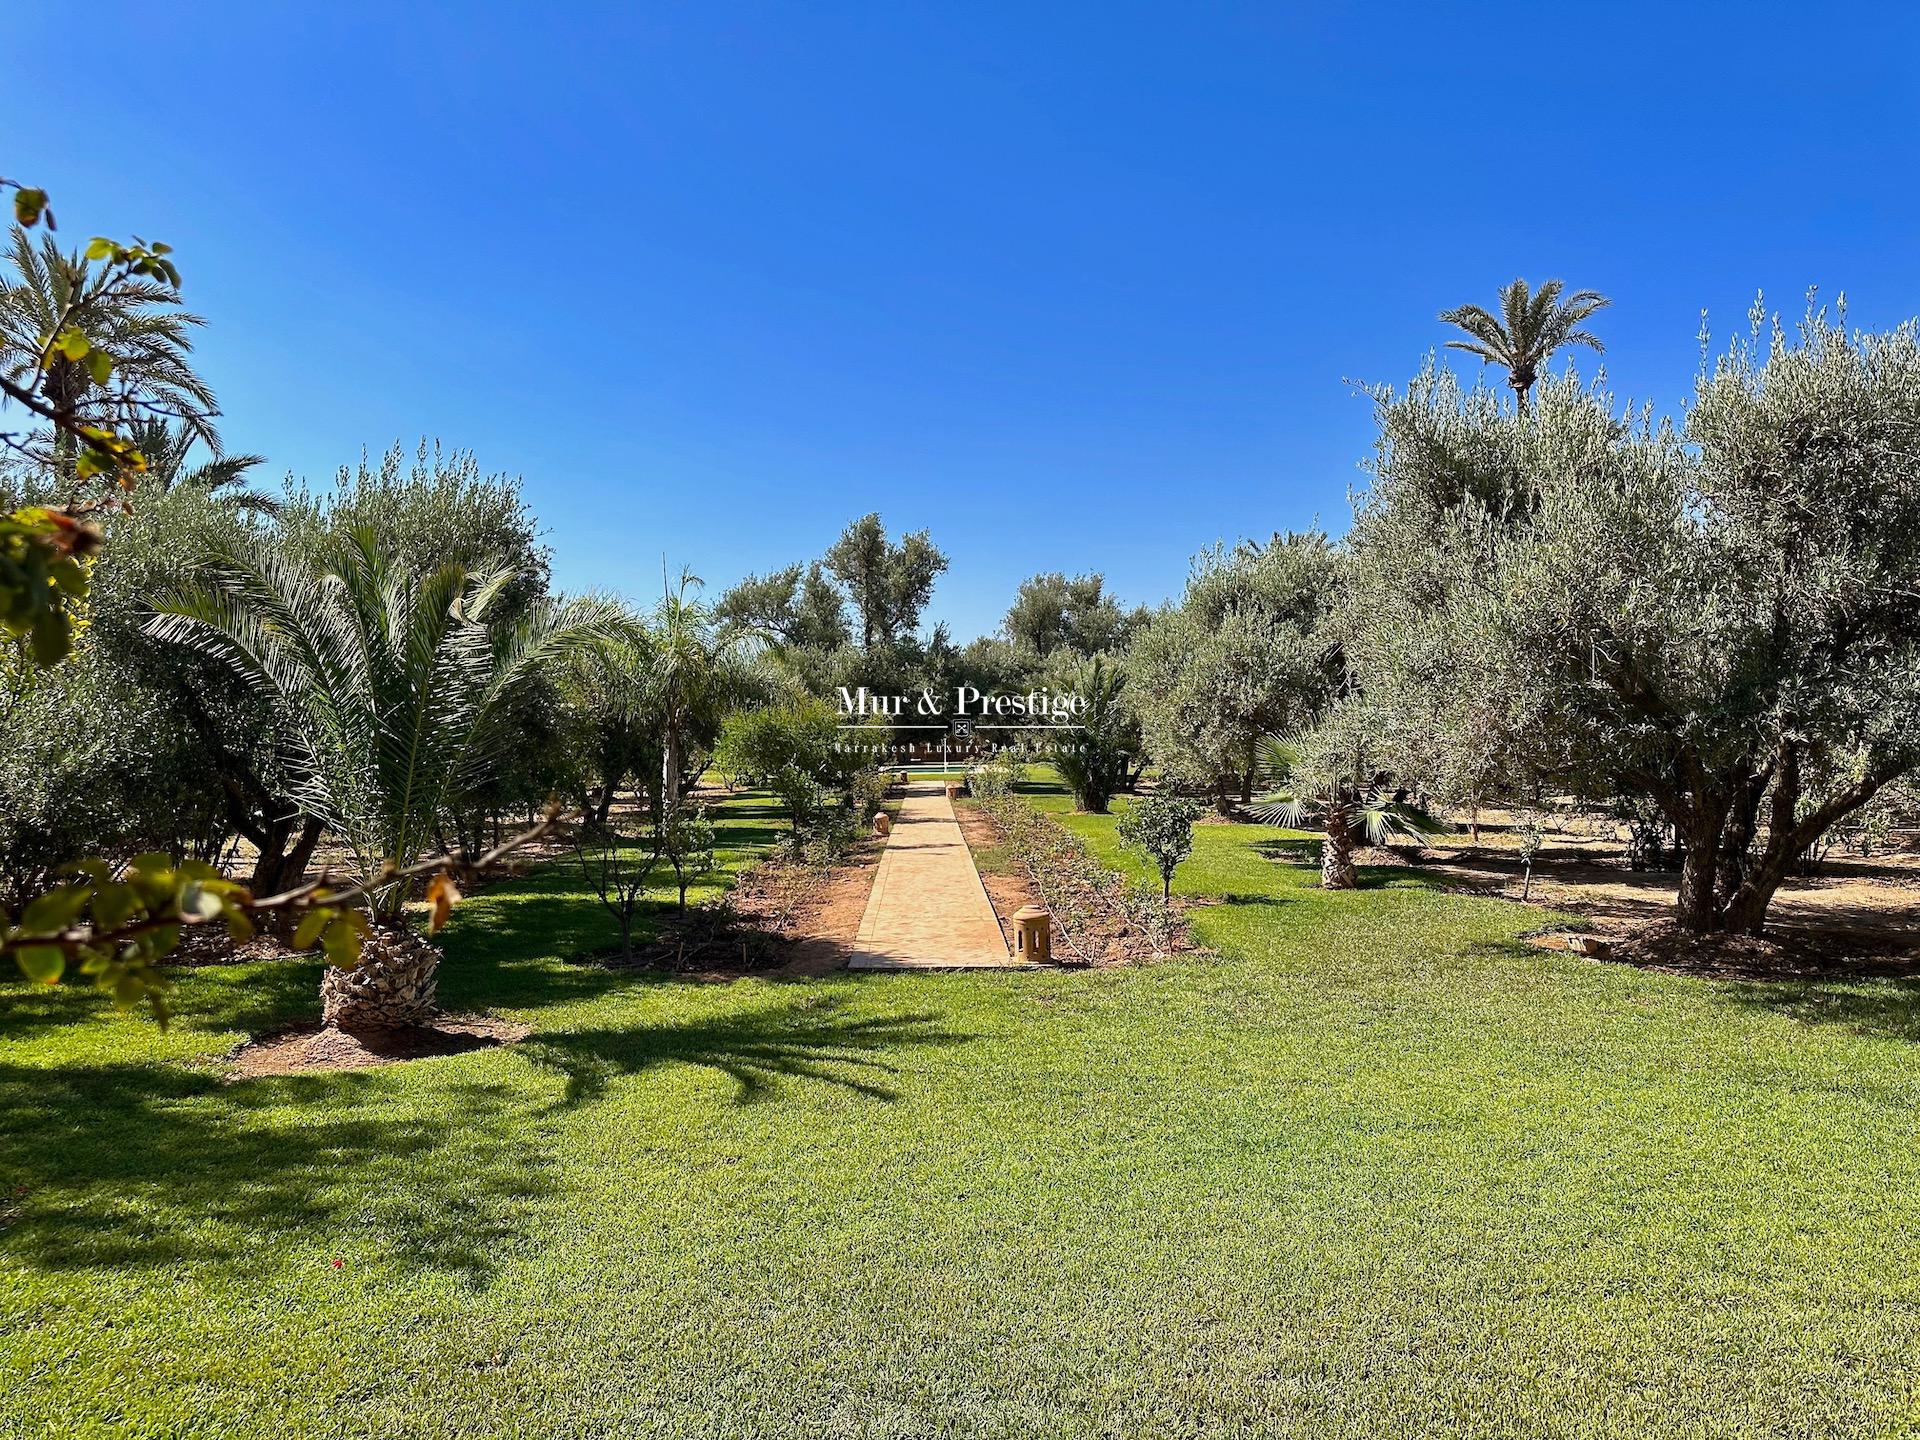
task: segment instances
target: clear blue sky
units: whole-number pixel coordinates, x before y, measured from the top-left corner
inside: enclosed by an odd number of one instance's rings
[[[1616,389],[1677,405],[1695,368],[1701,309],[1722,335],[1739,328],[1756,288],[1794,315],[1808,286],[1848,293],[1856,322],[1886,324],[1920,311],[1920,23],[1912,6],[1634,5],[1603,6],[959,4],[418,5],[14,5],[0,29],[15,66],[0,171],[52,190],[66,236],[136,232],[177,246],[232,445],[318,480],[364,448],[437,435],[524,479],[567,584],[656,591],[662,552],[715,584],[820,552],[852,516],[877,508],[894,530],[929,526],[954,562],[931,611],[963,637],[994,626],[1018,578],[1039,568],[1102,569],[1125,599],[1155,601],[1180,588],[1189,554],[1212,541],[1346,519],[1371,423],[1349,380],[1401,382],[1444,335],[1433,314],[1522,274],[1600,288],[1617,301],[1599,320]],[[44,102],[25,89],[77,44],[73,81]]]

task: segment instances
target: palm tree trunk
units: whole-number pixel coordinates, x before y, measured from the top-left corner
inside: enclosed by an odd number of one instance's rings
[[[359,963],[350,970],[329,965],[321,979],[322,1025],[345,1030],[403,1027],[427,1023],[434,1015],[440,950],[400,922],[373,922],[363,940]]]
[[[675,729],[669,725],[664,735],[661,796],[663,802],[662,817],[669,817],[676,813],[679,805],[681,785],[681,762],[679,738]]]
[[[1353,858],[1352,807],[1345,803],[1329,803],[1323,825],[1324,834],[1321,873],[1321,887],[1331,890],[1356,888],[1357,876]]]

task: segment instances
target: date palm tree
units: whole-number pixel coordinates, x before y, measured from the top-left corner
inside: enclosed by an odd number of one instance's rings
[[[195,460],[196,447],[205,444],[205,438],[186,425],[148,418],[128,428],[127,435],[147,463],[143,481],[165,491],[180,486],[201,489],[211,494],[223,493],[244,508],[274,509],[272,499],[234,488],[248,484],[249,472],[266,462],[264,456],[253,454],[229,454],[209,445],[205,458]]]
[[[1561,347],[1583,345],[1603,354],[1605,346],[1596,336],[1578,327],[1593,314],[1611,304],[1610,299],[1596,291],[1582,289],[1563,299],[1564,281],[1550,279],[1533,292],[1523,278],[1517,278],[1500,291],[1500,314],[1496,316],[1478,305],[1466,305],[1440,312],[1439,319],[1464,331],[1470,339],[1447,341],[1447,348],[1460,350],[1507,369],[1520,413],[1528,412],[1530,391],[1538,379],[1538,371]]]
[[[677,586],[666,588],[641,641],[649,672],[644,690],[643,715],[659,746],[658,785],[651,790],[657,820],[679,812],[683,787],[706,765],[726,714],[747,698],[752,683],[747,668],[756,637],[742,626],[718,619],[714,610],[699,600],[700,578],[683,569]]]
[[[328,969],[322,980],[323,1021],[342,1028],[418,1024],[432,1014],[440,950],[405,925],[406,884],[378,878],[429,853],[441,815],[514,737],[500,721],[506,700],[537,672],[584,647],[611,641],[621,625],[618,607],[598,598],[536,605],[510,625],[494,625],[489,614],[512,572],[471,573],[455,564],[422,573],[384,553],[369,531],[357,531],[324,547],[322,565],[310,568],[263,540],[251,553],[225,556],[212,582],[168,596],[158,604],[150,633],[218,657],[276,706],[298,777],[295,801],[345,842],[357,879],[370,885],[370,921],[356,967]]]
[[[102,284],[103,272],[77,252],[64,252],[49,234],[36,243],[16,225],[5,261],[13,273],[0,282],[0,370],[16,381],[29,378],[40,361],[48,338],[63,327],[75,327],[113,360],[112,374],[104,385],[95,381],[86,364],[55,356],[48,363],[45,393],[56,405],[92,420],[171,417],[191,440],[203,443],[218,457],[221,445],[212,420],[217,412],[213,390],[191,365],[192,331],[205,321],[181,307],[177,290],[157,280],[125,276],[108,288]],[[71,447],[71,441],[56,436],[56,457]]]

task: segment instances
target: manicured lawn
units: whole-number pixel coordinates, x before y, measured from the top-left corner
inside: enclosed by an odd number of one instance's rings
[[[329,1436],[1862,1436],[1915,1431],[1913,1355],[1920,1344],[1920,1011],[1910,985],[1718,986],[1541,954],[1516,943],[1540,912],[1437,892],[1405,870],[1345,896],[1319,893],[1308,870],[1272,860],[1273,831],[1208,825],[1179,888],[1226,897],[1194,918],[1217,955],[1104,973],[885,975],[703,986],[584,970],[558,957],[604,940],[606,924],[558,871],[463,905],[448,936],[447,1003],[495,1006],[538,1027],[522,1047],[370,1072],[221,1084],[211,1061],[245,1032],[312,1009],[313,966],[196,972],[180,983],[181,1022],[166,1034],[77,996],[0,991],[0,1435]],[[1112,819],[1071,822],[1110,855]]]

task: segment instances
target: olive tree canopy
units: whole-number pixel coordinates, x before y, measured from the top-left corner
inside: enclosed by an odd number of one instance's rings
[[[1678,911],[1688,929],[1761,931],[1772,896],[1808,845],[1920,761],[1920,336],[1911,324],[1889,332],[1851,334],[1816,313],[1795,334],[1758,332],[1702,375],[1684,425],[1618,413],[1610,395],[1569,380],[1545,381],[1531,416],[1515,415],[1431,368],[1403,395],[1381,394],[1377,473],[1354,526],[1356,591],[1346,639],[1348,666],[1389,729],[1401,770],[1463,790],[1490,778],[1555,784],[1594,798],[1645,797],[1659,804],[1686,848]]]

